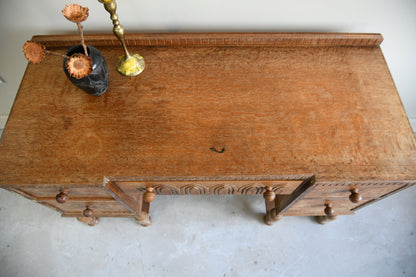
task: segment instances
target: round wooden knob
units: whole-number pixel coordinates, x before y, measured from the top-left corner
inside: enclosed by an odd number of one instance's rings
[[[271,187],[268,186],[267,185],[266,190],[263,194],[263,196],[266,201],[272,201],[274,200],[276,196],[275,192],[273,192]]]
[[[358,203],[362,200],[362,196],[358,193],[358,189],[356,188],[350,190],[351,193],[349,197],[350,201],[354,203]]]
[[[65,190],[61,190],[61,192],[56,195],[56,201],[61,204],[66,203],[69,198],[68,194],[66,193],[69,191]]]
[[[324,211],[327,216],[334,216],[335,211],[334,210],[332,207],[332,204],[331,203],[327,203],[325,204],[326,208],[325,207]]]
[[[84,211],[83,210],[83,215],[86,217],[93,217],[94,215],[93,210],[89,208],[89,207],[88,205]]]
[[[154,201],[155,197],[156,197],[156,193],[154,193],[154,188],[150,187],[148,187],[146,192],[144,193],[143,197],[144,201],[148,202],[149,203],[153,201]]]

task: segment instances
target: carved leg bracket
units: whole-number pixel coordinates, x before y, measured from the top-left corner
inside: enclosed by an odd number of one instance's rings
[[[299,200],[310,191],[313,187],[315,183],[315,176],[311,176],[303,181],[290,195],[278,195],[274,192],[270,186],[265,187],[266,191],[262,194],[265,200],[266,208],[266,214],[264,218],[265,224],[270,225],[277,221],[281,219],[283,214]]]

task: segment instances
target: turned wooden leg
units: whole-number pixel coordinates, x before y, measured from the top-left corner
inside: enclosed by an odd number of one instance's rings
[[[81,222],[89,225],[90,226],[94,226],[98,224],[99,222],[99,218],[97,217],[77,217],[77,220]]]
[[[77,217],[77,220],[81,222],[89,225],[90,226],[94,226],[98,224],[99,222],[99,218],[95,216],[94,215],[93,211],[88,205],[85,210],[83,212],[84,217]]]
[[[282,216],[277,214],[277,210],[275,208],[271,210],[265,213],[267,214],[264,216],[264,220],[265,224],[269,225],[270,226],[274,224],[276,222],[282,218]]]
[[[83,223],[90,225],[88,226],[93,226],[97,225],[100,220],[99,219],[99,218],[94,215],[94,211],[90,209],[90,208],[88,205],[87,208],[81,213],[85,216],[81,217],[77,217],[78,221],[82,222]]]
[[[148,213],[144,212],[142,212],[141,215],[134,218],[136,221],[144,227],[147,227],[151,225],[151,218]]]
[[[329,201],[325,201],[325,208],[324,210],[325,216],[316,216],[315,218],[318,223],[322,225],[326,224],[327,223],[336,219],[337,217],[333,208],[332,207],[332,203]]]
[[[275,202],[276,196],[275,192],[273,192],[271,187],[267,186],[266,185],[266,190],[263,194],[264,200],[265,198],[266,210],[266,215],[264,216],[264,220],[265,224],[269,225],[269,226],[281,219],[282,215],[278,215]]]
[[[335,216],[315,216],[315,220],[320,224],[323,225],[327,223],[336,219],[337,218],[336,214]]]
[[[154,188],[150,187],[146,187],[147,190],[143,195],[142,203],[142,207],[140,215],[134,218],[138,223],[145,227],[151,225],[151,218],[149,214],[150,207],[150,203],[155,200],[156,194],[154,191]]]

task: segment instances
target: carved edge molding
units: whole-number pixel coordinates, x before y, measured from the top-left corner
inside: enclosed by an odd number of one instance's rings
[[[127,46],[202,46],[206,45],[213,46],[268,46],[291,47],[317,47],[340,46],[357,46],[361,47],[366,46],[370,47],[379,46],[383,40],[382,34],[372,33],[133,33],[131,34],[126,34],[125,39]],[[32,40],[43,43],[48,47],[67,47],[79,42],[79,35],[42,35],[40,36],[33,36]],[[93,34],[85,36],[85,42],[90,45],[97,46],[119,46],[121,45],[117,38],[112,34]]]
[[[182,177],[167,177],[163,178],[147,177],[105,177],[104,182],[108,181],[119,182],[141,182],[164,183],[184,181],[191,182],[214,181],[274,181],[302,181],[312,176],[310,175],[289,175],[287,176],[267,176],[270,178],[258,177],[246,177],[238,178],[230,176],[220,177],[212,178],[214,177],[186,177],[186,180]],[[325,186],[329,187],[346,186],[387,186],[394,185],[401,186],[405,185],[409,186],[416,185],[416,180],[406,180],[404,181],[360,181],[338,182],[316,182],[315,186]],[[1,188],[12,190],[18,188],[38,188],[57,187],[80,188],[102,188],[103,184],[64,184],[66,185],[58,184],[9,184],[7,185],[2,185]]]
[[[12,184],[0,185],[0,188],[10,189],[19,188],[27,188],[36,189],[52,187],[57,188],[63,187],[74,188],[82,188],[91,189],[98,188],[102,188],[102,184],[55,184],[52,183],[48,184]]]
[[[306,174],[304,175],[243,175],[209,176],[163,176],[159,177],[153,176],[108,176],[104,177],[105,180],[119,182],[191,182],[198,181],[202,182],[221,181],[302,181],[312,177],[315,174]]]
[[[409,186],[416,185],[416,181],[412,180],[410,181],[360,181],[340,182],[319,182],[315,185],[320,186],[330,187],[353,186],[358,186],[362,187],[369,186],[405,186],[403,185]]]

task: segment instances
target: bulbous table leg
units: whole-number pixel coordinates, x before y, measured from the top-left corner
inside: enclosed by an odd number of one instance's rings
[[[77,217],[78,221],[89,225],[90,226],[94,226],[98,224],[99,222],[99,218],[94,215],[94,211],[91,209],[89,205],[87,205],[85,210],[83,212],[84,217]]]
[[[90,226],[94,226],[98,224],[99,222],[99,218],[94,216],[92,217],[77,217],[77,220],[81,222],[89,225]]]
[[[276,222],[282,218],[282,216],[277,214],[277,211],[274,207],[272,210],[268,211],[264,217],[264,220],[265,224],[270,226],[274,224]]]
[[[318,223],[322,225],[326,224],[326,223],[334,220],[338,217],[335,214],[335,210],[333,209],[331,201],[327,200],[325,202],[325,208],[324,210],[325,216],[316,216],[315,218]]]
[[[282,216],[278,214],[276,207],[275,198],[276,200],[276,195],[272,188],[273,187],[267,186],[265,187],[265,191],[263,194],[263,198],[265,199],[266,209],[266,215],[264,216],[264,220],[265,224],[270,226],[274,224],[274,223],[282,218]]]
[[[315,216],[315,220],[320,224],[323,225],[327,223],[336,219],[338,217],[336,216]]]
[[[134,218],[138,223],[145,227],[150,226],[152,221],[149,214],[150,204],[152,202],[155,200],[156,194],[153,187],[147,187],[145,192],[142,197],[142,207],[140,215]]]
[[[134,217],[135,220],[144,227],[146,227],[150,226],[152,221],[151,222],[151,218],[148,213],[142,212],[140,216]]]

